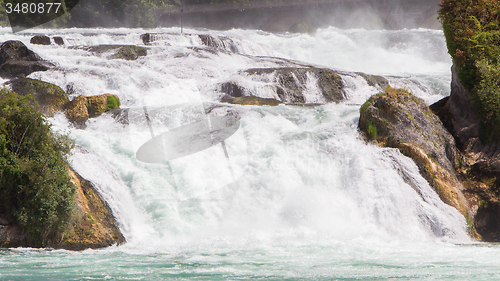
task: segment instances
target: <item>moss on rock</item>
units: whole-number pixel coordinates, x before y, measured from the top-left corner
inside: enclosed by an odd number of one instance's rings
[[[69,103],[66,108],[65,113],[67,117],[70,121],[79,125],[84,125],[87,119],[92,118],[99,116],[105,112],[109,110],[116,109],[120,107],[120,101],[118,96],[110,94],[104,94],[86,97],[82,95],[76,98]]]
[[[445,129],[438,118],[422,100],[401,89],[395,89],[388,87],[384,92],[371,97],[360,109],[359,129],[366,134],[369,139],[377,140],[381,145],[397,148],[405,155],[413,159],[418,166],[423,176],[436,191],[444,202],[454,207],[462,213],[465,217],[469,217],[470,213],[469,205],[462,193],[463,187],[455,176],[454,167],[458,166],[457,151],[453,137]]]
[[[10,82],[10,86],[13,91],[17,93],[22,95],[26,95],[31,94],[35,99],[40,106],[40,111],[47,115],[52,115],[58,111],[63,111],[67,104],[68,104],[69,100],[65,92],[59,86],[46,82],[38,80],[27,78],[20,78],[14,80]]]

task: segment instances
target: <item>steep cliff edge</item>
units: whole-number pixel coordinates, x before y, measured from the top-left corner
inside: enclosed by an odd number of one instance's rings
[[[454,64],[452,68],[452,84],[451,95],[431,106],[455,138],[463,158],[462,165],[457,171],[459,178],[467,190],[472,206],[475,210],[474,225],[481,240],[499,242],[500,238],[500,142],[492,141],[484,143],[481,139],[481,120],[474,105],[470,92],[465,89],[458,77],[458,71]]]

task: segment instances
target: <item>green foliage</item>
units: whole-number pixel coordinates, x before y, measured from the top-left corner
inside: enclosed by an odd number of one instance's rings
[[[110,109],[118,108],[121,104],[120,103],[120,99],[119,101],[118,97],[110,95],[110,96],[107,97],[107,108]]]
[[[376,127],[370,122],[369,121],[367,128],[367,133],[369,138],[375,140],[377,139],[378,131]]]
[[[75,187],[71,182],[67,172],[67,158],[74,143],[66,136],[62,136],[53,132],[42,114],[37,111],[37,105],[29,95],[22,97],[5,89],[0,89],[0,207],[1,211],[9,213],[17,219],[17,223],[29,233],[34,243],[42,245],[61,230],[70,217],[74,202],[73,198]]]
[[[500,139],[500,24],[500,3],[496,0],[443,0],[439,14],[442,22],[449,52],[458,68],[458,76],[464,86],[471,94],[478,115],[481,119],[481,141],[485,143]]]

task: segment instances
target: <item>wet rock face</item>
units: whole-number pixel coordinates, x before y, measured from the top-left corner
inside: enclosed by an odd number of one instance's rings
[[[404,90],[387,88],[385,92],[371,97],[360,109],[359,129],[366,134],[369,139],[377,140],[381,145],[397,148],[404,154],[415,161],[424,177],[436,191],[444,202],[454,207],[467,217],[470,213],[469,205],[462,192],[464,188],[455,176],[455,169],[459,164],[456,146],[453,137],[444,127],[437,116],[431,111],[424,101],[413,96]]]
[[[54,64],[42,60],[37,54],[30,50],[20,41],[11,40],[3,43],[0,47],[0,76],[7,78],[24,77],[36,71],[45,71],[55,66]]]
[[[203,44],[208,47],[216,49],[229,51],[232,52],[237,53],[238,51],[237,45],[235,44],[231,38],[219,36],[215,37],[210,35],[198,35]]]
[[[227,82],[220,85],[219,90],[226,95],[232,97],[253,96],[263,98],[273,98],[284,104],[322,104],[332,102],[342,102],[346,97],[344,90],[345,85],[341,77],[332,70],[328,69],[311,67],[288,67],[286,68],[258,68],[245,70],[240,74],[244,77],[253,81],[261,82],[265,90],[249,88],[236,82]],[[267,96],[262,95],[263,92],[267,92]]]

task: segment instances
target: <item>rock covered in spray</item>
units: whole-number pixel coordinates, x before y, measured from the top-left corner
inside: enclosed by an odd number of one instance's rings
[[[225,94],[225,100],[229,96],[235,98],[246,96],[252,96],[262,98],[272,98],[284,104],[320,104],[334,102],[338,103],[346,99],[346,95],[344,89],[345,85],[340,75],[331,69],[311,67],[286,67],[282,68],[256,68],[243,71],[241,75],[251,80],[260,82],[270,91],[272,96],[262,96],[263,91],[248,88],[234,81],[226,82],[219,85],[219,91]],[[314,95],[314,101],[309,97]]]

